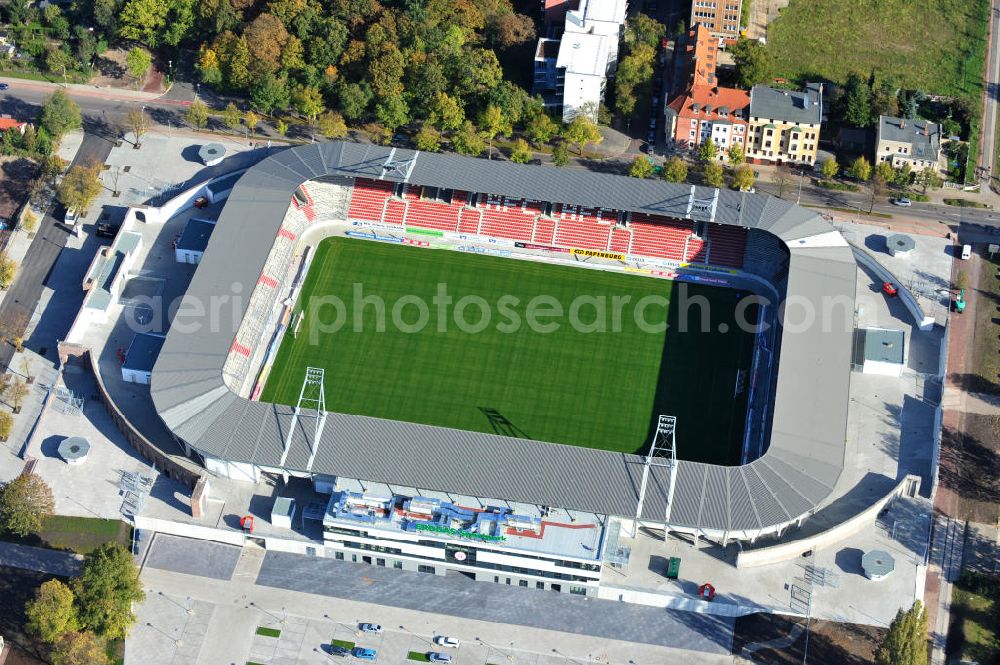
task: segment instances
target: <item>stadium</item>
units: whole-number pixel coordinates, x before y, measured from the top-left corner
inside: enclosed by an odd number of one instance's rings
[[[193,326],[172,326],[152,372],[151,395],[158,414],[177,439],[216,476],[253,481],[266,474],[309,479],[332,499],[321,513],[328,551],[372,550],[405,559],[438,558],[461,570],[479,557],[480,568],[512,570],[485,550],[521,549],[576,569],[580,592],[596,580],[592,564],[616,549],[618,528],[633,532],[640,526],[694,534],[719,542],[752,541],[799,524],[830,497],[844,467],[856,268],[850,246],[820,215],[771,196],[334,141],[286,149],[248,169],[233,188],[184,299],[205,308],[224,299],[234,311]],[[504,324],[529,320],[538,298],[547,298],[578,320],[545,332]],[[384,547],[388,540],[430,546],[414,532],[476,545],[475,551],[450,544],[439,554]],[[641,330],[639,309],[604,319],[603,302],[657,302],[646,310],[656,330]],[[708,327],[684,334],[685,301],[709,302]],[[577,528],[594,526],[588,539],[543,536],[546,525]],[[434,307],[442,285],[449,290],[451,310]],[[499,323],[493,305],[506,298],[513,302]]]

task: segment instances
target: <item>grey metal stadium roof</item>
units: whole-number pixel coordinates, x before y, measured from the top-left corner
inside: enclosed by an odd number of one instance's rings
[[[514,164],[350,143],[333,142],[289,148],[248,169],[233,189],[185,297],[208,302],[213,295],[232,293],[233,283],[254,286],[297,186],[308,180],[327,175],[404,181],[403,172],[382,169],[387,160],[415,160],[405,179],[409,183],[719,222],[771,231],[790,247],[787,296],[829,315],[793,329],[786,325],[782,336],[770,446],[764,456],[745,466],[727,467],[680,461],[670,523],[709,530],[763,533],[807,514],[831,494],[844,465],[856,265],[850,249],[818,214],[773,197],[556,168]],[[368,417],[329,413],[311,472],[624,516],[634,515],[643,458],[598,450]],[[242,399],[227,388],[221,372],[239,323],[227,320],[190,332],[171,328],[152,375],[151,392],[158,414],[176,435],[206,456],[278,467],[293,408]],[[300,419],[284,468],[306,472],[312,428]],[[665,514],[665,471],[654,469],[643,518],[662,521]],[[847,307],[822,308],[825,295],[846,298]],[[689,209],[693,194],[711,205]]]

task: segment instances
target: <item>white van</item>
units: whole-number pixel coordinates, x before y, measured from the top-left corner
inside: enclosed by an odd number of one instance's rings
[[[965,244],[962,248],[961,256],[962,260],[970,260],[972,253],[972,248],[970,244]]]

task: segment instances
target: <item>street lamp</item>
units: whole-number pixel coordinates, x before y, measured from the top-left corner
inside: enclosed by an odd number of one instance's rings
[[[64,82],[64,87],[68,87],[67,80],[67,73],[66,66],[67,65],[63,64],[61,66],[63,74]]]

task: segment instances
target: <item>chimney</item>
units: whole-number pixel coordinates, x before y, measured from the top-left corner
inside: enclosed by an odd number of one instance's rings
[[[929,136],[929,131],[928,124],[925,124],[924,126],[923,133],[925,137]]]

